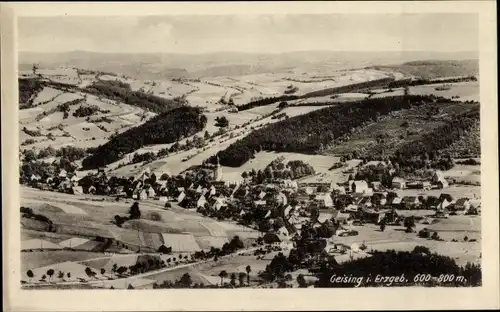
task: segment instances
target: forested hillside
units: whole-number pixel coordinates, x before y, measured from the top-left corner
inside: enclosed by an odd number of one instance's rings
[[[456,116],[445,125],[438,128],[416,140],[408,143],[402,146],[397,150],[392,158],[392,162],[398,164],[401,169],[407,168],[412,171],[416,169],[422,169],[428,167],[437,167],[443,170],[449,170],[453,165],[450,154],[446,155],[442,152],[454,143],[458,141],[462,138],[468,135],[470,131],[473,131],[479,120],[480,116],[479,106],[475,106],[471,111],[460,114]]]
[[[39,80],[35,78],[29,79],[18,79],[19,91],[19,103],[20,109],[27,108],[31,106],[31,101],[36,94],[43,90],[43,84]]]
[[[391,70],[402,73],[406,76],[415,76],[427,79],[442,77],[467,76],[476,76],[479,72],[479,61],[475,60],[447,61],[436,60],[428,61],[417,61],[409,62],[399,65],[392,65],[372,66],[367,68],[379,70]]]
[[[102,80],[98,80],[91,85],[86,87],[84,91],[97,96],[102,96],[113,100],[117,100],[126,104],[132,105],[157,113],[162,113],[180,107],[185,103],[180,99],[167,99],[150,94],[138,91],[133,91],[129,84],[118,81]]]
[[[157,115],[142,125],[128,130],[115,136],[109,141],[103,145],[98,147],[93,154],[85,159],[82,164],[84,169],[94,169],[109,164],[118,160],[124,155],[132,152],[146,145],[155,144],[163,144],[172,143],[178,140],[196,133],[204,129],[207,121],[206,116],[202,114],[202,110],[198,108],[184,106],[161,114]]]
[[[361,126],[369,122],[376,122],[378,118],[391,112],[420,105],[437,100],[432,96],[407,95],[403,96],[369,99],[357,102],[345,103],[322,109],[303,115],[284,120],[267,126],[253,132],[244,138],[232,144],[225,150],[218,153],[222,165],[233,167],[238,167],[250,160],[256,152],[261,151],[291,152],[310,153],[320,152],[325,145],[351,132],[353,128]],[[215,155],[208,162],[215,162]]]

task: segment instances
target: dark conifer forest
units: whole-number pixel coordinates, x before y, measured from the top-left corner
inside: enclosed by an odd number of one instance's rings
[[[155,144],[162,144],[173,143],[178,140],[192,135],[204,129],[207,121],[206,117],[199,108],[190,107],[184,106],[156,116],[140,126],[133,128],[115,136],[109,141],[95,150],[92,155],[83,160],[82,165],[84,169],[92,169],[107,165],[120,159],[124,155],[132,152],[146,145]]]

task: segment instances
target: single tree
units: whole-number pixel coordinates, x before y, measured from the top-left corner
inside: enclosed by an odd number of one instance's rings
[[[69,271],[67,274],[67,278],[70,279],[71,278],[71,274]]]
[[[118,269],[118,267],[116,263],[114,263],[112,267],[112,270],[113,274],[116,274]]]
[[[86,275],[90,278],[93,277],[94,273],[90,267],[86,267],[85,271]]]
[[[408,233],[412,233],[413,232],[413,228],[417,225],[415,225],[415,221],[413,217],[409,217],[405,219],[404,224],[404,225],[406,229],[405,231]]]
[[[250,273],[252,270],[251,271],[251,266],[249,265],[246,266],[247,279],[247,283],[249,286],[250,282]]]
[[[384,232],[382,231],[384,231],[386,226],[385,222],[381,222],[380,225],[380,231]]]
[[[64,277],[64,273],[61,271],[58,272],[58,277],[59,279],[63,279]]]
[[[52,277],[55,272],[53,269],[49,269],[48,271],[47,269],[47,274],[49,277],[49,281],[50,281]]]
[[[46,275],[44,274],[41,278],[42,281],[45,281],[46,279]]]
[[[134,203],[130,208],[129,212],[130,216],[130,219],[139,219],[141,217],[141,213],[140,211],[138,202],[134,202]]]
[[[101,275],[104,275],[106,271],[104,268],[101,268],[100,271]]]
[[[29,282],[31,282],[31,280],[34,276],[33,272],[31,271],[33,270],[28,270],[26,273],[29,279]]]
[[[184,273],[179,281],[182,286],[187,287],[187,288],[191,286],[193,282],[189,274],[187,273]]]
[[[227,278],[228,274],[227,271],[223,270],[222,270],[219,275],[219,276],[221,279],[221,286],[225,285],[224,284],[224,278]]]

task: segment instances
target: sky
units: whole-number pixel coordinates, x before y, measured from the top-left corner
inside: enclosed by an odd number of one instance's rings
[[[224,51],[254,53],[279,53],[316,50],[333,51],[420,51],[446,52],[479,51],[478,40],[479,27],[477,14],[455,13],[428,13],[424,14],[370,14],[282,15],[158,16],[67,16],[41,17],[18,17],[18,51],[41,52],[64,52],[78,50],[115,53],[155,53],[153,52],[198,54]]]

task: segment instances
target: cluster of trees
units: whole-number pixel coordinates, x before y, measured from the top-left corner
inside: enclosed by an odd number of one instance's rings
[[[314,153],[334,140],[350,133],[354,128],[373,121],[377,121],[379,117],[403,109],[408,109],[414,106],[424,105],[427,100],[432,102],[433,98],[427,96],[409,95],[364,100],[352,103],[346,103],[314,111],[310,113],[283,120],[254,131],[242,139],[232,144],[226,149],[217,154],[223,166],[238,167],[254,157],[255,153],[259,151]],[[210,163],[215,163],[216,155],[209,159]]]
[[[119,227],[121,227],[123,223],[129,220],[140,219],[141,217],[141,213],[138,202],[134,202],[130,208],[129,211],[129,216],[125,216],[115,215],[114,218],[114,223]]]
[[[117,100],[127,104],[135,106],[157,113],[163,113],[184,105],[186,103],[177,99],[167,99],[139,91],[133,91],[129,84],[122,82],[118,80],[114,81],[108,80],[105,81],[101,80],[97,80],[91,85],[86,87],[83,91],[98,96],[103,96],[112,100]]]
[[[70,106],[77,105],[85,101],[85,99],[76,99],[71,101],[70,101],[59,104],[56,108],[57,111],[62,112],[63,112],[63,119],[65,119],[69,117]]]
[[[468,159],[461,161],[457,161],[456,164],[463,165],[480,165],[481,163],[481,162],[475,159],[471,158],[472,159]]]
[[[229,124],[229,120],[224,116],[219,116],[221,117],[216,117],[216,126],[219,127],[227,127]]]
[[[291,95],[283,95],[283,96],[264,98],[249,102],[249,103],[242,105],[238,106],[238,111],[242,111],[250,109],[257,107],[264,106],[272,104],[283,101],[295,100],[300,98],[299,96]]]
[[[109,164],[120,159],[124,155],[132,152],[146,145],[172,143],[201,131],[206,125],[207,119],[200,108],[190,107],[184,106],[156,116],[139,126],[128,130],[111,138],[111,140],[97,148],[92,155],[83,160],[82,165],[84,169],[92,169]]]
[[[480,117],[479,107],[473,107],[470,111],[456,116],[444,125],[435,129],[431,132],[415,140],[405,144],[398,149],[391,158],[393,164],[397,163],[401,169],[413,170],[429,168],[436,168],[442,170],[450,170],[454,165],[453,160],[449,154],[443,155],[439,152],[444,150],[465,135],[475,126]]]
[[[35,78],[22,78],[18,79],[19,91],[19,109],[24,109],[32,107],[34,98],[34,96],[43,90],[44,85],[39,79]]]
[[[135,153],[131,162],[133,163],[146,162],[152,161],[156,159],[156,154],[152,152],[147,152],[145,153]]]
[[[100,111],[99,107],[96,105],[84,105],[86,106],[81,105],[81,106],[77,108],[73,114],[74,117],[86,117],[91,116],[95,114]]]
[[[286,163],[284,157],[279,157],[274,160],[263,170],[257,170],[253,169],[249,171],[244,171],[241,176],[245,179],[251,179],[255,184],[260,184],[266,181],[273,181],[277,179],[298,179],[307,176],[315,174],[314,168],[310,165],[301,160],[292,160]]]
[[[318,274],[319,279],[315,287],[342,287],[347,288],[359,286],[366,287],[374,287],[381,286],[380,281],[375,281],[374,277],[378,275],[385,276],[400,276],[404,275],[405,280],[399,283],[385,284],[384,286],[436,286],[461,286],[465,287],[476,286],[481,286],[482,275],[480,265],[473,264],[469,263],[462,267],[457,264],[453,258],[429,252],[428,249],[417,246],[412,252],[391,250],[382,252],[376,251],[371,253],[371,257],[364,258],[348,261],[340,265],[328,265],[324,262],[320,265],[324,268]],[[331,278],[334,274],[338,276],[362,277],[360,286],[356,278],[352,279],[352,282],[338,283],[331,282]],[[456,279],[452,281],[443,281],[439,282],[438,279],[441,274],[449,275],[453,275],[454,277],[463,276],[465,279]],[[423,281],[415,280],[417,275],[421,276],[428,274],[433,278],[428,281]],[[372,276],[373,278],[367,280],[366,276]]]
[[[46,231],[51,232],[55,231],[55,227],[53,223],[49,218],[44,215],[34,213],[32,209],[30,208],[21,206],[20,209],[23,218],[31,219],[42,222],[46,224]]]

